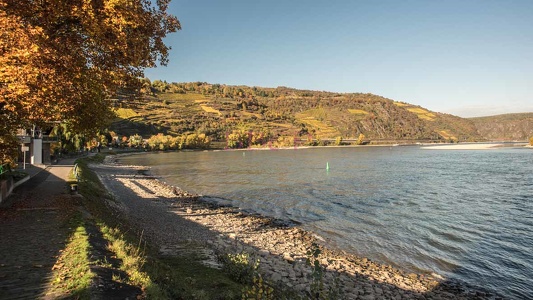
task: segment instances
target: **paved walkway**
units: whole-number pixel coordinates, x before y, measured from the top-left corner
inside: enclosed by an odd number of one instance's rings
[[[0,299],[43,299],[54,298],[50,295],[46,295],[46,291],[52,279],[52,268],[64,247],[73,229],[69,227],[68,220],[75,213],[79,199],[70,195],[66,181],[75,159],[65,159],[56,165],[47,167],[40,171],[35,167],[25,170],[33,177],[15,189],[13,193],[0,207]]]

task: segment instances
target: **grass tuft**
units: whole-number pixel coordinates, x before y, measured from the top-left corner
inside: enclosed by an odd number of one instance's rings
[[[109,241],[108,249],[116,254],[117,258],[123,260],[119,269],[123,271],[128,275],[128,279],[123,279],[126,283],[140,287],[145,292],[148,299],[167,299],[166,294],[159,285],[154,282],[147,273],[143,271],[146,261],[145,249],[141,249],[141,243],[135,245],[127,241],[124,234],[117,228],[111,228],[101,221],[97,223],[105,239]]]
[[[90,264],[89,255],[90,247],[86,228],[84,223],[81,219],[79,213],[72,221],[76,229],[73,233],[68,243],[53,267],[53,280],[50,289],[46,294],[59,295],[69,295],[77,299],[90,299],[90,287],[92,280],[95,275],[91,271],[89,266]]]

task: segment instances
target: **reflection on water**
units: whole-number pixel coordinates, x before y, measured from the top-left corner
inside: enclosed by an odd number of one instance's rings
[[[479,151],[428,151],[413,147],[369,147],[365,148],[327,148],[269,151],[233,151],[164,153],[127,157],[120,160],[126,164],[142,164],[152,166],[152,174],[163,177],[168,182],[190,191],[219,198],[223,202],[279,218],[293,220],[318,233],[337,246],[363,256],[418,272],[433,272],[498,291],[509,297],[522,298],[533,294],[533,253],[533,216],[533,151],[526,149],[503,149]]]

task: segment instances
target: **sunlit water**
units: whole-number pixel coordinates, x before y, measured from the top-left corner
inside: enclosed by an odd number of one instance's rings
[[[394,265],[408,271],[436,273],[491,290],[510,298],[533,298],[533,149],[472,150],[468,151],[452,150],[433,151],[410,147],[362,147],[358,148],[330,148],[258,151],[181,152],[139,155],[121,158],[122,163],[152,166],[151,172],[167,182],[189,191],[216,198],[221,202],[275,217],[302,223],[304,227],[319,234],[336,246],[373,260]]]

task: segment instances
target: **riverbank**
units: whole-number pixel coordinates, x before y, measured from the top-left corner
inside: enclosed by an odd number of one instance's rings
[[[440,145],[442,144],[432,145],[425,145],[420,149],[429,150],[485,150],[496,149],[504,147],[527,147],[525,143],[485,143],[461,143],[457,144],[446,144]]]
[[[473,299],[489,299],[494,297],[487,293],[467,289],[463,286],[446,280],[437,275],[407,273],[389,266],[376,263],[368,259],[333,249],[321,238],[294,225],[257,215],[244,212],[232,207],[221,207],[208,198],[190,194],[177,188],[166,184],[149,175],[149,169],[141,166],[121,166],[116,163],[116,157],[109,156],[103,164],[96,164],[91,166],[109,191],[114,194],[117,201],[113,204],[142,232],[147,240],[159,248],[160,255],[173,256],[192,249],[204,255],[206,263],[215,266],[219,265],[215,256],[230,253],[245,253],[260,260],[260,270],[269,281],[304,295],[309,295],[313,269],[305,263],[313,244],[319,244],[322,250],[319,261],[324,272],[322,278],[325,288],[338,289],[345,299],[373,299],[377,298],[398,299]]]

